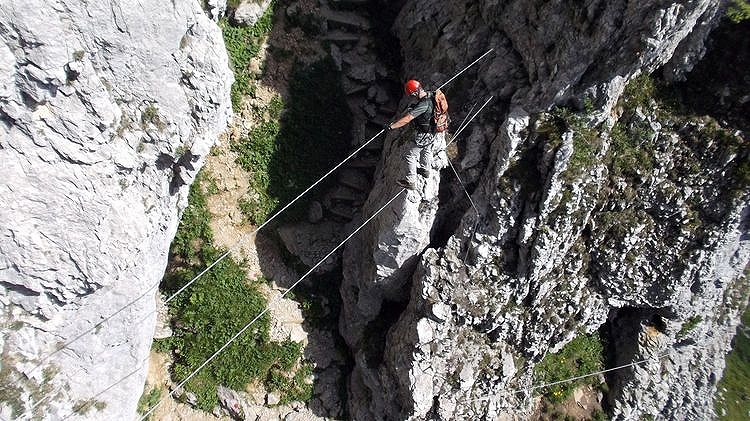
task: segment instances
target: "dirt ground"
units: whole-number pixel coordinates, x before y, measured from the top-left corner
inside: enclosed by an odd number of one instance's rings
[[[161,388],[161,402],[149,419],[160,421],[217,421],[232,420],[228,417],[217,417],[199,410],[195,410],[189,405],[180,403],[168,396],[170,389],[174,384],[169,377],[168,370],[170,359],[166,354],[150,351],[149,367],[146,384],[147,390],[157,387]]]
[[[574,389],[573,395],[568,399],[560,403],[556,404],[551,403],[541,398],[537,408],[536,414],[532,419],[543,421],[557,421],[567,416],[577,420],[591,420],[594,413],[603,410],[598,399],[598,393],[592,386],[588,385]]]

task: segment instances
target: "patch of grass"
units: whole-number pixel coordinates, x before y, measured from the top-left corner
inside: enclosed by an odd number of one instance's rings
[[[626,86],[621,99],[620,105],[632,110],[639,106],[646,106],[654,97],[657,91],[654,79],[648,74],[643,73],[631,80]]]
[[[677,338],[682,338],[695,328],[702,320],[702,316],[694,316],[689,319],[682,325],[680,331],[676,334]]]
[[[715,408],[720,420],[727,421],[738,421],[747,419],[747,415],[750,411],[750,338],[740,329],[735,336],[733,349],[727,357],[723,377],[716,387],[718,391],[715,400]],[[745,327],[750,326],[750,308],[746,308],[742,318],[742,323]]]
[[[535,381],[541,383],[550,383],[594,372],[603,369],[603,345],[597,332],[591,335],[581,335],[563,347],[561,351],[556,354],[547,354],[534,368]],[[593,376],[588,378],[547,387],[543,393],[548,400],[556,403],[561,402],[568,398],[576,387],[587,384],[595,384],[597,378]]]
[[[282,371],[276,370],[271,370],[266,381],[267,388],[272,391],[277,391],[281,393],[281,398],[279,404],[283,405],[287,403],[296,401],[303,402],[309,401],[312,397],[313,391],[313,384],[307,381],[313,372],[313,365],[306,361],[291,378]]]
[[[618,122],[610,132],[610,138],[611,142],[608,154],[608,165],[612,175],[630,178],[635,178],[639,176],[639,172],[647,172],[652,170],[654,166],[653,161],[653,156],[644,145],[646,138],[649,134],[646,130],[632,129]]]
[[[173,337],[158,342],[158,348],[170,350],[173,356],[172,377],[177,382],[183,381],[212,355],[265,309],[266,301],[255,285],[248,282],[244,269],[228,255],[187,289],[168,304],[173,321]],[[302,354],[301,345],[290,341],[278,343],[269,341],[269,317],[265,315],[258,319],[230,345],[185,384],[185,389],[196,395],[199,408],[209,412],[218,404],[216,388],[220,384],[235,390],[242,390],[253,380],[266,380],[274,369],[283,373],[292,370]],[[216,260],[225,252],[212,246],[212,235],[209,225],[210,216],[201,184],[206,180],[200,173],[196,182],[191,186],[189,201],[171,248],[171,264],[161,286],[164,293],[171,294],[191,280],[209,264]]]
[[[137,412],[142,415],[144,414],[156,405],[157,405],[161,398],[162,394],[162,389],[158,387],[154,387],[149,390],[145,384],[144,389],[142,395],[139,400],[137,408]],[[149,420],[151,419],[151,415],[145,419]]]
[[[562,142],[562,134],[567,131],[573,132],[573,151],[567,168],[562,175],[563,179],[570,182],[584,173],[598,163],[596,156],[601,146],[601,141],[597,129],[593,127],[589,127],[584,114],[575,113],[568,108],[560,107],[555,107],[551,113],[551,121],[544,122],[540,129],[544,133],[548,133],[551,142]]]
[[[199,190],[204,178],[202,170],[197,176],[195,181],[189,192],[189,206],[184,210],[181,221],[176,234],[172,242],[170,252],[172,256],[172,260],[178,258],[189,264],[198,264],[199,255],[204,246],[210,246],[213,240],[213,235],[209,226],[210,216],[208,209],[205,195]]]
[[[274,99],[268,107],[258,112],[268,119],[250,132],[248,137],[232,143],[231,147],[238,155],[237,163],[252,174],[250,182],[252,193],[240,206],[253,224],[259,224],[265,221],[280,203],[288,203],[344,156],[349,147],[351,116],[346,104],[343,90],[333,61],[329,58],[309,65],[296,64],[291,78],[288,100],[283,104],[280,99]],[[304,199],[288,210],[284,218],[291,220],[299,218],[303,214],[309,199]],[[322,182],[318,189],[326,188],[331,181]]]
[[[271,161],[278,151],[277,138],[280,128],[278,121],[269,121],[263,123],[251,130],[247,138],[243,138],[236,142],[232,142],[231,146],[232,150],[238,153],[237,163],[251,174],[250,183],[251,195],[240,201],[239,206],[250,222],[256,225],[263,223],[278,205],[278,198],[272,196],[269,192],[270,175],[269,174]]]
[[[231,89],[231,98],[234,110],[238,110],[242,97],[252,93],[251,83],[255,77],[249,69],[250,60],[258,56],[266,36],[271,32],[273,13],[277,1],[273,1],[262,17],[253,26],[235,26],[228,19],[224,19],[218,23],[222,30],[225,46],[229,55],[230,63],[235,79]]]

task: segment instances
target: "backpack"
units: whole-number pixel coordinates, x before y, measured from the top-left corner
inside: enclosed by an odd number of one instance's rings
[[[435,132],[437,133],[444,132],[449,127],[450,119],[448,112],[448,105],[447,100],[443,92],[439,89],[437,89],[434,94],[433,99],[433,119],[432,124]]]

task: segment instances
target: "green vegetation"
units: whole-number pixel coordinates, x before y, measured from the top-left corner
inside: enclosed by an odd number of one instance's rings
[[[647,172],[652,170],[654,166],[653,161],[653,157],[644,146],[648,141],[650,134],[649,129],[642,124],[633,127],[617,122],[610,132],[611,145],[608,152],[609,158],[608,164],[612,174],[616,176],[623,176],[629,178],[635,178],[639,176],[639,172]]]
[[[747,326],[750,326],[750,308],[747,308],[742,318],[742,325],[744,329],[740,328],[734,340],[734,346],[731,352],[727,357],[726,364],[722,380],[717,385],[718,392],[715,401],[715,407],[720,420],[727,421],[734,421],[747,420],[747,416],[750,411],[750,338],[748,337]]]
[[[174,336],[156,343],[157,349],[173,351],[172,377],[177,383],[182,381],[265,309],[266,301],[255,285],[247,280],[243,268],[230,257],[226,257],[170,303],[169,308],[174,321],[173,326]],[[269,341],[269,317],[265,314],[197,374],[186,383],[185,388],[196,395],[199,408],[210,412],[217,404],[216,387],[220,384],[236,390],[242,390],[254,380],[259,380],[271,388],[278,387],[277,376],[293,371],[302,353],[301,344],[289,341],[279,343]],[[201,173],[191,188],[188,207],[185,211],[171,248],[171,265],[162,283],[162,290],[169,295],[192,279],[210,263],[216,261],[223,252],[213,246],[204,190],[205,178]],[[289,399],[306,396],[294,384],[283,390],[290,395]]]
[[[602,369],[603,347],[598,332],[591,335],[581,335],[563,347],[561,351],[556,354],[548,354],[534,367],[535,381],[541,383],[550,383],[594,372]],[[584,384],[597,384],[596,376],[547,387],[544,392],[544,396],[551,402],[561,402],[571,396],[574,389]]]
[[[55,365],[49,365],[42,370],[42,377],[41,382],[29,378],[23,373],[19,371],[15,368],[19,363],[16,358],[4,356],[0,365],[0,401],[10,408],[11,412],[11,419],[16,418],[21,416],[24,412],[26,404],[32,404],[37,403],[42,399],[47,399],[49,394],[52,393],[54,387],[52,381],[56,377],[59,372],[59,368]],[[30,414],[32,418],[37,417],[36,414],[43,413],[47,408],[47,401],[42,404],[38,404]],[[91,401],[97,409],[103,409],[99,407],[104,403],[95,401]],[[25,364],[32,361],[24,360]],[[29,393],[28,398],[24,393]]]
[[[106,403],[104,402],[93,399],[89,399],[87,400],[79,400],[74,403],[73,408],[73,413],[80,415],[85,415],[93,409],[100,411],[106,408]]]
[[[600,410],[595,410],[592,415],[592,421],[605,421],[609,420],[609,418],[606,413],[602,410],[598,409]]]
[[[623,92],[621,105],[629,110],[633,110],[638,106],[647,106],[653,99],[657,91],[654,79],[648,74],[643,73],[631,80],[625,88],[624,92]]]
[[[276,1],[273,1],[264,14],[253,26],[233,26],[227,18],[218,23],[222,30],[225,44],[235,79],[231,89],[231,97],[233,108],[237,111],[243,96],[253,93],[251,82],[255,77],[249,69],[250,60],[258,56],[265,38],[271,32],[273,13]]]
[[[281,393],[281,398],[279,404],[283,405],[290,402],[297,401],[306,402],[312,398],[313,390],[313,384],[309,379],[313,372],[313,367],[311,363],[304,363],[291,378],[280,370],[275,369],[270,371],[266,385],[271,391],[277,391]]]
[[[677,334],[677,338],[682,338],[695,328],[702,320],[702,316],[694,316],[689,319],[682,325],[680,330]]]
[[[252,193],[251,197],[240,201],[240,208],[251,223],[258,225],[265,221],[278,205],[278,198],[274,197],[269,193],[270,171],[272,161],[278,150],[277,139],[280,129],[279,120],[283,103],[279,97],[275,97],[264,111],[258,113],[267,115],[268,120],[253,129],[247,138],[231,144],[232,150],[238,153],[237,163],[244,169],[251,173],[250,186]]]
[[[636,110],[640,107],[644,109],[655,109],[658,115],[664,117],[673,115],[674,109],[673,99],[669,96],[667,90],[657,84],[649,74],[641,74],[628,83],[619,102],[623,112],[617,123],[610,129],[610,147],[607,154],[606,160],[611,176],[626,178],[632,182],[642,179],[654,169],[654,132],[647,122],[636,116]]]
[[[141,122],[142,126],[146,126],[148,123],[153,124],[158,127],[161,127],[162,123],[160,118],[158,109],[155,104],[151,103],[145,108],[141,114]]]
[[[252,130],[248,137],[231,143],[232,150],[238,153],[237,163],[252,174],[250,197],[241,203],[241,208],[252,224],[259,224],[265,221],[279,203],[288,203],[329,169],[336,162],[342,159],[349,146],[351,119],[334,62],[329,58],[306,66],[296,64],[293,70],[289,89],[289,97],[285,103],[276,97],[265,109],[256,110],[257,116],[264,116],[265,122]],[[298,218],[306,208],[303,200],[284,216],[289,219]]]
[[[0,368],[0,400],[11,408],[11,418],[18,418],[24,411],[24,402],[22,399],[23,389],[17,380],[24,374],[12,367],[13,362],[3,358]]]
[[[569,130],[573,135],[573,152],[569,162],[568,167],[562,175],[563,179],[570,182],[594,166],[597,162],[596,156],[601,146],[601,141],[596,128],[589,127],[586,115],[577,113],[567,108],[555,107],[548,118],[540,124],[537,132],[547,137],[548,147],[556,147],[562,144],[562,135]]]
[[[729,7],[727,8],[726,15],[732,22],[737,23],[750,19],[750,4],[745,0],[731,0]]]
[[[139,400],[137,408],[138,413],[142,415],[149,411],[152,408],[157,405],[161,398],[162,394],[162,389],[158,387],[151,388],[149,391],[144,384],[144,390],[142,395]],[[151,415],[145,419],[150,421]]]

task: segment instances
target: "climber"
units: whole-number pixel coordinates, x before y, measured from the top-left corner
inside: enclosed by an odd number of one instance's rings
[[[447,127],[447,103],[440,91],[432,92],[425,91],[418,80],[408,80],[404,86],[405,95],[418,98],[418,102],[402,117],[398,120],[385,126],[386,131],[399,128],[409,124],[412,120],[416,120],[415,128],[416,132],[411,147],[405,156],[408,168],[406,177],[397,180],[397,184],[411,190],[416,189],[416,178],[417,174],[427,178],[430,173],[429,167],[432,150],[429,146],[438,140],[440,150],[444,150],[444,131]],[[435,120],[439,119],[435,104],[436,92],[438,99],[441,95],[445,106],[444,121],[436,124]]]

